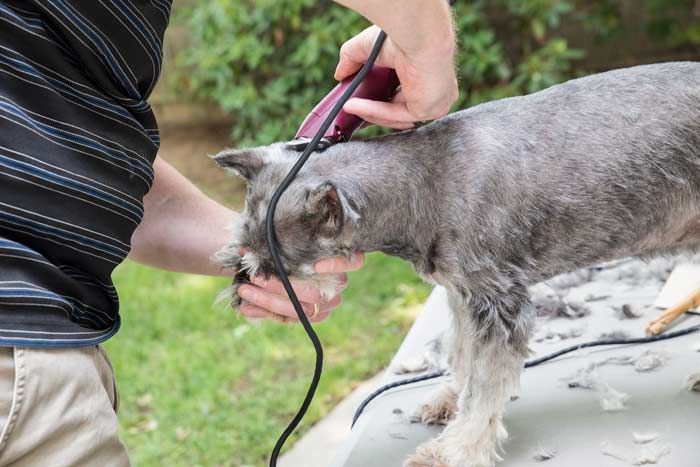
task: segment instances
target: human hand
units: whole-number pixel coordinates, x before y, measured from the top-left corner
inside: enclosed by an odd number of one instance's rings
[[[275,278],[265,279],[259,276],[251,277],[251,283],[239,286],[238,293],[243,301],[239,312],[247,318],[262,319],[269,319],[282,322],[297,322],[298,318],[295,310],[285,291],[282,282]],[[301,282],[293,278],[290,280],[306,314],[311,322],[320,322],[327,318],[332,310],[339,306],[341,302],[340,293],[347,287],[348,281],[347,272],[356,270],[364,266],[364,254],[356,253],[349,259],[341,257],[324,259],[316,263],[315,271],[320,274],[333,274],[338,276],[340,287],[335,296],[327,300],[323,300],[319,290],[307,282]]]
[[[344,111],[358,116],[368,122],[396,129],[405,129],[412,128],[414,122],[434,119],[446,115],[459,95],[454,65],[454,39],[452,31],[448,31],[426,44],[414,44],[409,48],[402,49],[391,37],[387,37],[374,65],[394,68],[400,81],[400,90],[390,103],[357,98],[350,99],[344,106]],[[345,43],[340,50],[340,58],[335,73],[335,79],[341,80],[356,72],[366,61],[380,31],[377,26],[371,26]]]

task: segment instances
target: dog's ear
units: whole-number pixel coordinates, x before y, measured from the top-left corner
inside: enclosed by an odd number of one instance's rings
[[[246,149],[227,149],[212,157],[220,167],[224,168],[249,181],[264,167],[265,161],[263,151],[256,148],[250,148]]]
[[[356,216],[343,193],[337,189],[333,183],[329,182],[324,182],[315,188],[308,190],[305,203],[306,211],[315,221],[318,227],[318,231],[322,236],[334,238],[338,236],[342,231],[348,216]]]

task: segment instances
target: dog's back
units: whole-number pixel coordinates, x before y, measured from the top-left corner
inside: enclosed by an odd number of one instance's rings
[[[440,161],[439,175],[444,198],[452,198],[441,218],[448,219],[452,229],[467,237],[457,243],[468,250],[459,253],[506,263],[546,276],[606,259],[698,246],[700,242],[700,63],[668,63],[617,70],[568,82],[531,95],[497,101],[454,114],[426,131],[451,134],[449,157]],[[462,203],[453,201],[458,194],[465,193]]]

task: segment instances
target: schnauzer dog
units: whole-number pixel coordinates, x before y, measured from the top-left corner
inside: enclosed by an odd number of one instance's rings
[[[312,264],[320,258],[362,251],[379,251],[411,261],[422,278],[447,288],[452,315],[450,357],[451,381],[421,410],[425,423],[447,423],[443,433],[420,447],[405,466],[458,467],[492,466],[499,458],[499,443],[508,436],[502,420],[506,402],[516,395],[535,315],[528,293],[528,286],[558,274],[616,258],[694,251],[700,247],[700,63],[668,63],[621,69],[570,81],[534,94],[487,103],[448,116],[421,128],[372,139],[335,145],[312,157],[280,201],[274,220],[288,273],[315,281]],[[257,274],[274,274],[266,242],[265,217],[270,197],[299,155],[278,143],[262,148],[224,151],[215,157],[217,163],[249,181],[245,211],[232,243],[221,256],[225,267]],[[333,280],[321,285],[332,296]],[[242,259],[238,255],[240,246],[248,251]]]

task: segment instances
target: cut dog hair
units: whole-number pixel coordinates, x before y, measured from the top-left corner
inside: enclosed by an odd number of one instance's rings
[[[286,270],[293,275],[315,281],[312,265],[320,258],[376,250],[410,261],[423,278],[447,288],[452,315],[449,360],[453,381],[422,409],[430,414],[450,407],[447,428],[406,461],[406,466],[464,467],[491,466],[499,459],[499,443],[507,437],[502,420],[506,402],[516,395],[536,312],[529,298],[527,286],[558,274],[616,258],[696,251],[700,245],[700,64],[687,62],[650,65],[617,70],[574,80],[528,96],[504,99],[457,112],[418,129],[368,140],[334,145],[322,153],[314,154],[279,202],[275,221]],[[221,255],[224,267],[267,275],[275,273],[266,242],[265,219],[269,199],[299,155],[280,144],[260,148],[224,151],[215,157],[217,163],[249,180],[245,211],[232,243]],[[323,284],[326,295],[333,295],[333,281]],[[244,258],[238,256],[239,247],[248,249]]]

